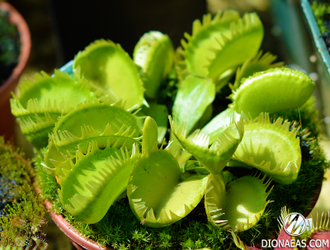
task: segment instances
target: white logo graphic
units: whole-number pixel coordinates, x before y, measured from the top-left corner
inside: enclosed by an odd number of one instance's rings
[[[261,242],[262,249],[266,248],[270,248],[291,249],[306,249],[307,245],[309,250],[314,248],[318,249],[319,248],[324,249],[324,247],[329,248],[330,239],[302,239],[298,238],[294,239],[290,238],[283,239],[277,238],[279,239],[262,239]],[[289,213],[282,221],[282,217],[280,217],[281,224],[286,234],[293,236],[298,236],[302,234],[307,230],[312,231],[314,226],[313,225],[312,218],[306,218],[299,213]]]
[[[291,236],[298,236],[302,234],[306,229],[306,220],[304,216],[299,213],[290,213],[285,217],[283,227],[286,233]]]

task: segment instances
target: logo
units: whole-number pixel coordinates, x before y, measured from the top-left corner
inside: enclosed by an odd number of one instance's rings
[[[289,235],[292,236],[298,236],[302,234],[306,230],[307,224],[305,217],[299,213],[289,213],[285,218],[283,224],[284,231]]]
[[[324,247],[329,248],[330,239],[308,239],[292,238],[280,237],[276,239],[261,239],[261,245],[262,249],[266,248],[279,249],[277,248],[284,249],[282,248],[289,249],[305,249],[308,245],[308,249],[320,248],[324,250]],[[313,226],[312,218],[306,218],[299,213],[289,213],[282,221],[282,215],[279,219],[281,222],[281,227],[283,225],[284,233],[290,236],[298,236],[302,234],[307,230],[312,232]]]

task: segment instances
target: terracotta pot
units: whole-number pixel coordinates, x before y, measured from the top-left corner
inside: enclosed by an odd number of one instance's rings
[[[303,215],[304,217],[308,217],[314,208],[318,200],[322,189],[323,181],[322,181],[316,191],[313,197],[309,208]]]
[[[62,215],[53,213],[52,210],[52,205],[50,202],[46,201],[46,207],[51,217],[55,223],[60,229],[69,239],[74,246],[79,250],[86,250],[84,249],[93,250],[101,250],[99,249],[108,250],[114,250],[111,248],[99,245],[97,242],[91,240],[84,237],[80,235],[78,231],[71,226],[65,219]],[[307,217],[314,207],[317,201],[321,191],[322,183],[321,184],[318,189],[317,189],[310,205],[310,209],[304,213],[304,217]],[[249,246],[249,249],[255,249],[259,249],[260,245],[259,244],[254,248],[251,246]],[[277,237],[277,235],[273,235],[272,239],[278,238]],[[37,190],[41,192],[39,189]]]
[[[82,250],[86,249],[91,250],[101,250],[99,249],[108,250],[112,250],[114,249],[99,245],[97,242],[96,242],[86,238],[80,235],[78,231],[71,226],[65,219],[62,215],[53,213],[52,210],[52,205],[50,202],[46,201],[46,207],[51,217],[55,223],[60,229],[69,239],[72,243],[78,250]]]
[[[16,24],[20,36],[21,44],[21,48],[20,52],[17,66],[13,70],[10,76],[0,88],[0,111],[2,117],[0,121],[0,135],[4,135],[5,139],[13,139],[14,135],[15,127],[15,119],[11,112],[9,100],[11,97],[11,92],[13,92],[18,83],[19,79],[27,65],[30,57],[31,49],[31,38],[30,31],[26,22],[22,16],[13,6],[6,2],[0,2],[0,9],[5,10],[9,12],[9,18],[12,24]]]

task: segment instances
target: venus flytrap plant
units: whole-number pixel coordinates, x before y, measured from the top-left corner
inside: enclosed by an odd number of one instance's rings
[[[122,103],[120,102],[109,104],[108,100],[101,102],[96,99],[94,102],[87,102],[80,104],[74,109],[70,111],[67,115],[60,117],[54,128],[54,132],[50,136],[51,140],[49,144],[47,153],[45,155],[45,166],[48,171],[54,170],[54,167],[62,162],[64,158],[68,157],[73,154],[79,149],[83,152],[86,152],[90,142],[95,141],[101,147],[109,143],[114,146],[119,147],[131,147],[135,143],[140,143],[138,138],[140,129],[137,122],[137,118],[130,112],[124,109]],[[84,121],[84,123],[76,121]]]
[[[308,75],[300,71],[287,68],[274,68],[257,73],[248,78],[242,80],[242,82],[239,88],[233,91],[231,98],[233,102],[232,105],[237,112],[243,112],[250,115],[254,118],[258,116],[262,112],[267,112],[271,113],[296,108],[301,106],[309,99],[313,92],[315,84]],[[255,97],[258,93],[258,98]]]
[[[158,31],[150,31],[152,32],[145,33],[140,39],[136,45],[133,54],[133,60],[136,65],[140,67],[140,74],[146,91],[145,92],[146,97],[153,99],[155,99],[159,93],[160,86],[172,69],[174,61],[174,50],[172,42],[168,36]]]
[[[214,100],[216,93],[215,84],[209,79],[202,78],[191,75],[189,75],[181,82],[172,108],[172,113],[175,118],[180,125],[185,121],[187,128],[187,132],[190,133],[194,127],[203,116],[208,108]],[[187,112],[187,110],[192,110],[195,112]],[[210,119],[208,116],[208,120]]]
[[[247,118],[246,119],[244,125],[245,132],[244,137],[234,154],[232,159],[247,165],[244,166],[256,168],[273,178],[274,181],[285,184],[289,184],[296,180],[301,164],[301,156],[300,141],[297,137],[296,127],[290,129],[291,123],[287,121],[283,122],[283,118],[279,118],[273,123],[271,123],[268,114],[261,113],[256,122]],[[240,163],[232,162],[231,165],[240,165]]]
[[[148,100],[148,107],[143,107],[139,114],[143,116],[150,116],[154,118],[158,125],[158,142],[161,144],[167,131],[167,127],[168,119],[167,121],[168,111],[167,106],[163,104],[157,103],[157,99],[159,99],[161,94],[159,90],[162,85],[166,85],[167,78],[173,69],[174,59],[174,50],[172,42],[168,36],[158,31],[150,31],[142,36],[134,48],[133,56],[133,60],[138,69],[145,88],[145,95]]]
[[[262,51],[258,51],[260,52],[254,57],[252,57],[244,62],[241,67],[238,68],[236,72],[234,85],[229,83],[230,88],[232,89],[236,89],[240,86],[241,82],[242,79],[251,76],[255,72],[264,71],[269,69],[283,66],[283,62],[279,62],[272,64],[276,59],[277,57],[268,52],[262,55]]]
[[[233,74],[237,66],[238,66],[258,52],[263,36],[263,27],[259,18],[255,13],[245,14],[243,18],[240,18],[239,13],[235,11],[229,10],[230,11],[220,12],[212,19],[210,14],[204,16],[202,24],[198,19],[193,24],[192,35],[185,33],[185,37],[188,41],[182,40],[182,42],[184,60],[180,63],[188,74],[194,74],[199,76],[211,78],[218,84],[225,78],[228,80],[228,71]]]
[[[307,236],[305,236],[305,240],[307,238],[309,243],[312,240],[316,241],[317,240],[324,240],[324,242],[329,242],[330,234],[330,212],[325,213],[322,212],[320,216],[317,212],[316,216],[316,220],[315,224],[314,221],[312,227],[308,227],[306,231]],[[330,248],[329,247],[330,242],[327,246],[323,246],[328,248]],[[314,246],[311,244],[307,244],[312,246]]]
[[[208,66],[208,73],[207,77],[211,77],[214,81],[218,81],[221,77],[227,70],[231,70],[239,65],[243,63],[248,59],[257,53],[260,48],[261,43],[263,38],[263,26],[257,14],[255,13],[244,14],[243,18],[239,19],[237,23],[233,22],[230,25],[230,36],[223,35],[219,43],[219,47],[215,49],[215,56],[210,62]],[[239,44],[241,46],[236,46]],[[234,52],[234,56],[232,56]]]
[[[241,232],[249,229],[258,223],[267,205],[273,201],[267,200],[272,188],[267,191],[272,179],[265,181],[266,175],[262,178],[247,175],[237,179],[227,184],[226,190],[222,190],[221,194],[216,188],[215,179],[209,187],[209,189],[205,196],[205,204],[207,211],[209,221],[214,225],[218,227],[221,226],[229,227],[236,231]]]
[[[108,95],[112,102],[120,100],[125,100],[125,108],[131,108],[135,106],[141,107],[145,102],[143,84],[136,67],[134,63],[127,53],[123,50],[119,44],[116,44],[111,41],[98,40],[85,48],[85,50],[77,54],[72,67],[74,76],[79,79],[84,78],[91,81],[102,88],[104,92]],[[119,70],[122,74],[117,74]],[[125,85],[127,89],[123,88]]]
[[[189,152],[211,173],[215,175],[221,173],[221,172],[236,150],[243,137],[244,131],[243,120],[241,119],[237,124],[235,123],[227,127],[209,147],[209,136],[205,135],[197,130],[193,133],[187,138],[187,129],[184,123],[178,130],[177,122],[170,119],[171,129],[172,132],[178,140],[182,147]]]
[[[244,64],[241,69],[238,69],[236,75],[236,79],[240,79],[240,83],[238,84],[236,80],[234,85],[230,85],[232,89],[232,93],[230,96],[232,103],[224,110],[218,114],[202,128],[203,132],[211,136],[211,141],[216,137],[219,132],[229,125],[232,120],[237,118],[241,112],[248,116],[254,118],[258,117],[261,112],[275,113],[301,107],[309,98],[313,92],[315,84],[309,76],[300,71],[282,67],[281,68],[273,67],[268,63],[269,68],[267,69],[266,64],[262,68],[266,70],[258,72],[258,71],[248,73],[246,78],[241,79],[242,70],[244,70]],[[259,67],[255,67],[256,71]]]
[[[208,219],[214,226],[223,226],[228,224],[237,231],[243,231],[248,229],[258,222],[269,201],[265,201],[271,191],[265,192],[270,183],[270,180],[263,184],[265,177],[261,180],[252,176],[245,176],[229,183],[228,188],[222,174],[222,170],[233,156],[240,145],[244,133],[243,116],[237,123],[234,123],[227,127],[213,143],[209,148],[209,137],[200,132],[196,131],[186,139],[186,130],[184,126],[177,130],[175,122],[170,120],[171,126],[171,130],[178,139],[184,149],[188,150],[210,173],[207,191],[205,195],[205,206]],[[261,136],[265,136],[261,131]]]
[[[258,17],[255,13],[247,14],[240,18],[238,12],[229,10],[225,12],[219,12],[212,20],[210,15],[205,15],[202,23],[197,19],[193,24],[192,35],[185,33],[186,40],[181,41],[183,49],[181,53],[183,57],[178,63],[180,70],[179,75],[183,80],[180,82],[178,92],[173,107],[173,115],[179,122],[183,121],[187,123],[189,133],[197,122],[204,114],[208,115],[213,101],[215,97],[215,90],[219,90],[229,81],[229,77],[233,74],[238,66],[258,52],[263,36],[263,27]],[[238,51],[236,44],[240,44],[242,51]],[[189,108],[193,108],[194,112],[186,112]],[[198,108],[191,106],[195,104]],[[195,85],[194,89],[191,85]],[[209,116],[206,120],[210,120]],[[243,47],[248,45],[248,48]]]
[[[137,147],[133,146],[131,153],[122,149],[118,149],[105,144],[105,148],[99,149],[96,142],[92,142],[89,146],[87,153],[85,154],[79,150],[77,150],[74,164],[71,158],[57,167],[61,168],[57,171],[61,188],[59,195],[64,208],[78,219],[87,223],[96,223],[102,219],[110,207],[121,194],[125,191],[128,180],[135,163],[139,155]],[[100,197],[95,200],[94,197]]]
[[[71,63],[62,69],[70,74],[55,72],[54,76],[37,76],[34,85],[29,80],[21,83],[21,94],[13,96],[11,102],[13,114],[19,119],[29,121],[20,123],[23,132],[37,150],[36,163],[41,174],[56,178],[54,187],[60,202],[54,202],[54,206],[92,231],[96,228],[107,228],[106,232],[116,230],[104,237],[97,233],[95,237],[109,245],[127,247],[127,242],[118,242],[118,227],[130,238],[131,247],[150,247],[159,248],[164,245],[156,243],[160,230],[172,231],[164,228],[181,228],[173,235],[169,235],[166,245],[176,248],[175,237],[190,245],[205,247],[221,246],[226,241],[218,239],[219,235],[226,238],[227,229],[242,233],[252,231],[262,223],[268,207],[274,205],[269,198],[277,187],[283,189],[298,180],[303,161],[300,138],[305,141],[306,131],[299,127],[288,111],[297,113],[301,108],[309,117],[312,112],[304,105],[313,105],[312,101],[308,101],[314,89],[314,82],[304,73],[284,67],[282,63],[274,63],[276,57],[268,53],[262,54],[260,47],[263,36],[263,25],[255,13],[246,14],[241,18],[236,10],[228,10],[217,14],[213,19],[209,14],[205,15],[202,22],[197,19],[193,24],[192,35],[185,33],[182,48],[175,51],[168,36],[154,30],[143,35],[136,45],[132,58],[116,43],[99,39],[77,54]],[[227,96],[230,104],[218,112],[215,103],[224,101],[218,99],[220,95],[231,90],[231,95]],[[125,224],[115,225],[110,211],[124,211],[123,220],[130,220]],[[198,238],[190,233],[202,225],[208,232]],[[207,219],[209,224],[195,220],[196,211],[203,216],[203,222]],[[64,105],[67,98],[62,92],[75,97],[73,102]]]
[[[85,100],[94,100],[97,96],[97,92],[93,90],[93,85],[89,84],[83,79],[77,81],[72,79],[68,74],[57,70],[52,78],[44,72],[40,74],[35,74],[34,81],[26,80],[19,86],[19,97],[14,96],[14,98],[10,100],[12,113],[17,117],[17,120],[23,132],[33,145],[37,148],[41,148],[47,146],[48,133],[51,132],[58,117],[68,112],[73,107]],[[57,97],[61,95],[61,99]]]
[[[183,218],[197,206],[203,197],[205,190],[208,178],[207,176],[199,175],[184,177],[181,172],[178,162],[170,152],[166,150],[158,149],[157,144],[157,125],[152,118],[147,118],[145,122],[143,137],[142,148],[143,153],[140,160],[137,163],[132,173],[127,189],[128,198],[133,211],[143,224],[152,227],[162,227],[167,226]]]

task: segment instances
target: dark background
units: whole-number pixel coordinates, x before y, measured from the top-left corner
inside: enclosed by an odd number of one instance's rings
[[[54,67],[60,67],[72,59],[77,52],[84,49],[87,45],[97,39],[109,39],[120,44],[131,56],[135,45],[143,34],[151,30],[157,30],[169,35],[175,47],[180,46],[180,41],[183,37],[184,32],[191,34],[192,22],[196,19],[201,19],[204,14],[208,12],[207,0],[128,0],[124,1],[102,0],[85,1],[71,0],[8,0],[25,18],[31,30],[33,48],[30,63],[32,67],[38,68],[47,71],[52,71]],[[277,54],[281,48],[277,38],[272,34],[272,18],[268,10],[262,11],[252,8],[247,11],[257,11],[265,27],[265,36],[262,49]],[[242,7],[242,0],[220,1],[218,2],[227,2],[227,7],[232,7],[228,3],[232,2],[233,8]],[[246,10],[240,9],[241,14]],[[280,55],[279,60],[283,60]]]
[[[197,18],[201,18],[206,12],[206,4],[205,0],[168,0],[164,1],[144,0],[111,1],[101,0],[86,1],[68,0],[9,0],[9,2],[19,10],[30,26],[33,46],[33,53],[31,61],[34,65],[52,68],[52,63],[59,67],[73,58],[78,51],[82,50],[89,44],[97,39],[109,39],[121,45],[125,51],[132,55],[134,46],[145,32],[152,30],[157,30],[169,35],[172,40],[175,47],[179,46],[180,42],[184,32],[191,33],[192,22]]]

